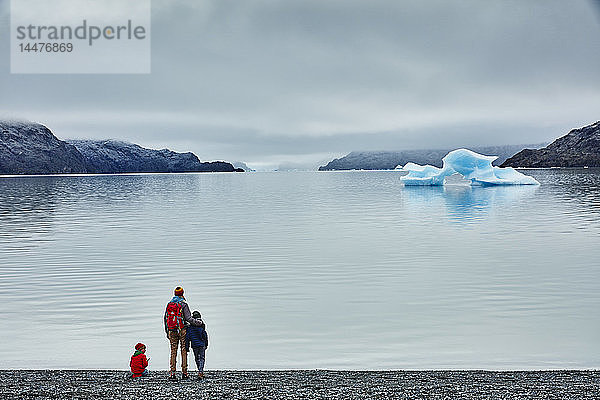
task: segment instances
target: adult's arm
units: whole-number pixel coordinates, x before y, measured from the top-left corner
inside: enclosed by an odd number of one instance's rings
[[[209,341],[208,340],[208,335],[205,329],[204,334],[205,338],[206,348],[208,348]]]
[[[204,322],[200,319],[194,319],[192,316],[187,303],[184,303],[182,307],[183,314],[184,320],[192,325],[199,326],[204,326]]]

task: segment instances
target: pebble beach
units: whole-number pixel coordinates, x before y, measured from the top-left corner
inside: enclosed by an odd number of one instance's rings
[[[205,380],[196,380],[194,373],[191,380],[174,382],[167,381],[167,371],[151,371],[151,376],[134,380],[128,380],[126,371],[60,370],[37,371],[13,370],[0,371],[0,398],[5,399],[245,399],[564,399],[600,399],[600,371],[575,370],[571,371],[516,371],[500,372],[471,370],[467,371],[341,371],[319,370],[256,371],[207,371]]]

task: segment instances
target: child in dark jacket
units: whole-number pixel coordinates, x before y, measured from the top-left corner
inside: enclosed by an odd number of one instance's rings
[[[146,368],[148,365],[148,360],[145,355],[146,347],[143,343],[138,343],[135,347],[135,352],[132,356],[130,362],[132,376],[130,377],[135,378],[148,375],[148,371]]]
[[[194,326],[192,325],[187,328],[186,337],[186,350],[189,351],[190,343],[194,352],[195,360],[198,370],[198,379],[204,378],[204,373],[203,373],[205,361],[205,351],[208,346],[208,337],[205,326]],[[191,316],[196,319],[201,319],[201,315],[199,311],[194,311]]]

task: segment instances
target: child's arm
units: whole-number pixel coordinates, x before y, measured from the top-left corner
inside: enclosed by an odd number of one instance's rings
[[[142,361],[142,365],[144,369],[148,366],[148,360],[144,354]]]

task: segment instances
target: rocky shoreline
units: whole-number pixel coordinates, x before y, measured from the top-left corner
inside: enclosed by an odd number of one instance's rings
[[[208,371],[206,379],[200,381],[196,379],[174,383],[167,381],[167,371],[152,371],[151,376],[132,381],[125,379],[126,371],[60,370],[40,371],[6,370],[0,372],[0,398],[5,399],[174,399],[381,399],[594,399],[600,398],[600,371],[591,370],[513,371],[500,372],[471,370],[464,371],[356,371],[304,370],[276,371]]]

